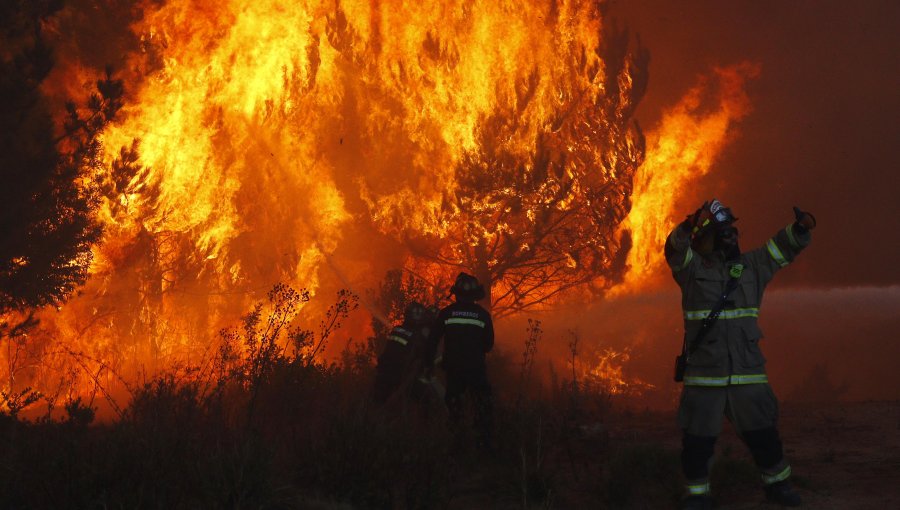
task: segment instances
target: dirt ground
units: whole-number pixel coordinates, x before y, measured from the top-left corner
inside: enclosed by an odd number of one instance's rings
[[[571,451],[550,453],[544,461],[551,474],[554,496],[524,503],[515,487],[503,487],[497,469],[476,470],[459,485],[447,509],[493,508],[548,508],[565,509],[598,508],[656,510],[677,508],[682,484],[679,465],[680,435],[673,412],[616,412],[606,423],[583,427],[583,434],[572,442]],[[900,401],[836,404],[781,404],[780,428],[786,454],[792,466],[794,483],[804,500],[802,508],[821,510],[900,510]],[[727,422],[718,443],[712,477],[715,508],[722,510],[774,510],[779,507],[765,501],[757,471],[747,450]]]
[[[804,499],[803,508],[822,510],[877,510],[900,509],[900,401],[814,404],[800,404],[782,403],[781,408],[780,429],[787,456],[792,466],[794,482]],[[714,468],[713,482],[719,474],[720,487],[713,486],[717,509],[732,510],[773,509],[778,507],[765,502],[762,493],[749,478],[752,470],[750,456],[727,423],[717,446],[717,461],[720,465]],[[672,449],[679,447],[673,416],[663,415],[657,419],[644,422],[637,418],[630,433],[635,436],[645,435],[648,440],[656,439]],[[736,466],[743,476],[731,477],[725,471]],[[661,502],[658,507],[648,502],[646,508],[667,508],[667,502]],[[671,419],[671,429],[659,423],[667,421]],[[627,430],[619,427],[621,433]]]

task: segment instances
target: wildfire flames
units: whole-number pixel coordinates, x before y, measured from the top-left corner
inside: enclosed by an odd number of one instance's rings
[[[29,384],[51,391],[66,381],[76,387],[115,387],[118,375],[151,373],[182,363],[200,363],[215,347],[215,331],[232,323],[278,281],[326,295],[350,282],[373,283],[389,268],[407,267],[442,289],[446,278],[464,267],[489,283],[496,312],[501,315],[548,303],[574,288],[596,293],[640,288],[660,266],[657,253],[675,215],[672,198],[692,179],[706,171],[727,138],[728,127],[749,109],[740,84],[756,70],[746,66],[717,71],[717,107],[699,112],[698,104],[711,94],[706,83],[689,92],[650,135],[644,160],[644,137],[631,118],[646,85],[646,54],[624,33],[611,29],[600,6],[591,1],[475,2],[174,0],[145,2],[129,30],[140,43],[119,72],[126,90],[125,106],[102,134],[108,167],[95,176],[109,189],[99,213],[106,232],[96,249],[87,285],[59,309],[41,312],[41,326],[24,341],[11,342],[7,357],[10,386]],[[75,62],[54,73],[45,90],[68,93],[97,78],[95,72]],[[613,352],[591,374],[608,374]]]

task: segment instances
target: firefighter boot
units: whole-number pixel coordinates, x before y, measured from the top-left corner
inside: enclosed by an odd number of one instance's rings
[[[695,495],[689,496],[683,500],[680,508],[683,510],[712,510],[713,506],[711,497],[705,494],[703,495]]]
[[[799,494],[795,491],[790,482],[786,480],[782,480],[768,485],[765,488],[766,500],[788,507],[796,507],[802,505],[802,500]]]

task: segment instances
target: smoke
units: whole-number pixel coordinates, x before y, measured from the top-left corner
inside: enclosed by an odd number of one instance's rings
[[[779,398],[786,401],[836,401],[895,400],[900,398],[900,372],[896,365],[900,355],[900,315],[900,286],[885,287],[819,288],[774,288],[765,295],[760,317],[764,338],[761,342],[771,383]],[[632,404],[664,408],[672,406],[681,386],[671,380],[674,358],[682,346],[682,324],[679,293],[672,282],[673,289],[612,298],[582,307],[575,307],[540,316],[545,333],[537,354],[544,364],[551,363],[563,374],[569,358],[567,332],[572,329],[580,335],[582,355],[586,358],[607,348],[629,352],[631,356],[622,369],[626,378],[638,379],[655,386]],[[524,321],[513,320],[502,326],[501,349],[514,353],[521,352],[525,329]]]

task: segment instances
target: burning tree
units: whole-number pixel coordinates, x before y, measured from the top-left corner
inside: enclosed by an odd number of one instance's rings
[[[54,64],[51,50],[44,38],[41,25],[60,8],[54,2],[8,2],[0,10],[0,122],[3,135],[0,150],[0,166],[3,170],[4,182],[0,194],[0,316],[62,302],[86,279],[92,258],[91,247],[100,239],[101,225],[95,214],[101,191],[92,179],[102,168],[99,134],[121,106],[122,84],[109,76],[97,82],[98,92],[92,95],[84,109],[68,102],[61,132],[57,129],[53,113],[40,88]],[[13,336],[34,324],[31,313],[26,318],[0,324],[0,334]]]
[[[550,72],[541,72],[542,63],[536,63],[533,72],[519,83],[508,104],[494,111],[479,126],[477,147],[464,153],[455,169],[457,186],[444,203],[441,222],[453,226],[437,236],[426,236],[411,243],[415,257],[439,264],[474,271],[488,290],[486,300],[497,317],[544,304],[571,288],[592,284],[601,289],[621,278],[631,239],[618,228],[629,212],[633,176],[644,158],[644,137],[632,115],[646,88],[648,53],[639,46],[630,53],[628,32],[605,28],[593,47],[579,40],[559,41],[564,62]],[[538,96],[542,80],[552,81],[543,94],[552,93],[552,101]],[[589,14],[599,16],[600,10],[595,4]]]
[[[606,20],[603,2],[591,0],[364,2],[237,0],[226,2],[172,0],[165,2],[108,2],[131,18],[100,19],[92,3],[72,2],[60,13],[56,33],[69,59],[56,66],[54,91],[71,90],[95,72],[96,59],[81,59],[80,34],[107,34],[111,22],[119,36],[97,37],[116,50],[129,94],[127,104],[120,105],[118,84],[105,79],[89,113],[72,116],[73,142],[57,142],[59,154],[82,154],[78,168],[96,170],[93,181],[81,173],[74,188],[89,210],[98,198],[104,241],[94,247],[91,275],[79,296],[57,312],[41,314],[43,339],[101,360],[121,374],[167,367],[176,361],[202,356],[218,328],[230,322],[275,282],[307,285],[312,295],[336,285],[334,258],[347,257],[348,280],[395,267],[428,271],[423,276],[439,288],[461,268],[473,272],[489,286],[495,316],[545,304],[575,288],[604,289],[619,278],[630,240],[616,233],[631,204],[632,174],[644,157],[644,137],[632,117],[647,81],[647,52]],[[98,227],[93,222],[66,261],[80,261],[66,293],[83,279]],[[106,147],[126,149],[99,154],[98,138]]]

